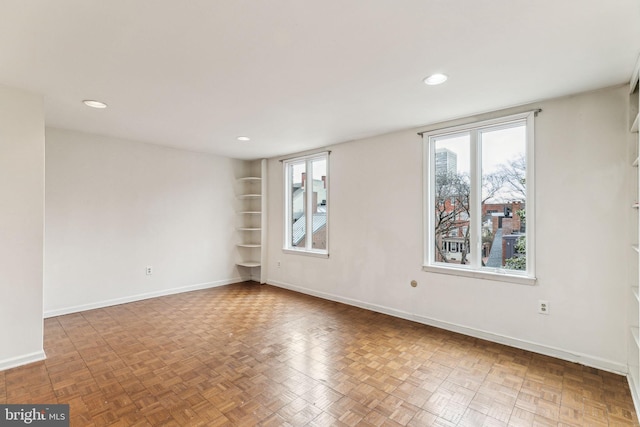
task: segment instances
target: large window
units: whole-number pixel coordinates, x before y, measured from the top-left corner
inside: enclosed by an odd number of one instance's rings
[[[424,133],[425,158],[425,270],[526,283],[534,283],[533,186],[533,112],[493,120]]]
[[[284,161],[285,201],[285,238],[284,249],[289,250],[324,256],[328,255],[328,206],[329,184],[328,180],[329,162],[328,152]]]

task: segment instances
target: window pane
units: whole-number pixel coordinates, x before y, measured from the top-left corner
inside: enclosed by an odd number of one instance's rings
[[[312,160],[313,196],[312,204],[313,210],[313,226],[312,249],[327,249],[327,189],[327,163],[326,159]]]
[[[488,267],[521,270],[526,270],[526,226],[525,222],[526,196],[526,127],[524,122],[510,126],[480,131],[482,171],[482,265]]]
[[[306,228],[305,205],[305,187],[306,183],[305,162],[294,164],[289,165],[289,181],[291,185],[290,192],[291,221],[289,223],[291,227],[290,234],[291,238],[290,247],[305,247],[305,232]]]
[[[470,248],[470,140],[469,133],[437,138],[435,142],[434,217],[435,262],[469,264]]]

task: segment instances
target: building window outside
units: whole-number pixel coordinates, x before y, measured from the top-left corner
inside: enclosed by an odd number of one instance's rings
[[[329,164],[328,152],[302,157],[284,161],[285,205],[285,226],[284,249],[294,251],[324,256],[328,256],[328,238],[329,182],[328,178]]]
[[[425,155],[425,270],[483,277],[507,276],[505,280],[523,278],[522,283],[530,283],[534,280],[533,189],[533,112],[424,133]]]

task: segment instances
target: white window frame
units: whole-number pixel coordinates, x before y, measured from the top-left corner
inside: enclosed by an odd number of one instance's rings
[[[329,151],[288,159],[283,161],[284,191],[284,229],[283,252],[296,254],[307,255],[325,258],[329,258],[330,202],[330,174]],[[307,197],[305,209],[306,221],[305,229],[307,234],[304,248],[296,247],[291,246],[291,231],[292,227],[290,215],[291,209],[291,195],[290,191],[292,187],[290,180],[289,167],[294,164],[305,163],[305,169],[307,172],[307,182],[313,183],[313,173],[312,162],[316,160],[326,160],[326,232],[326,249],[316,249],[312,247],[313,241],[312,235],[313,231],[313,216],[308,214],[313,211],[313,197]]]
[[[434,130],[423,133],[424,160],[423,173],[424,192],[423,199],[423,255],[423,271],[530,285],[536,284],[535,267],[535,210],[534,123],[535,111],[523,113],[477,122]],[[481,144],[477,137],[480,132],[488,128],[494,128],[501,125],[508,126],[516,122],[523,122],[526,126],[526,184],[527,188],[526,195],[526,239],[527,267],[526,271],[511,270],[499,268],[494,269],[481,266],[480,257],[482,247],[481,200],[482,181],[481,170]],[[470,197],[471,213],[472,211],[470,228],[475,231],[471,234],[470,243],[472,250],[471,263],[466,265],[442,263],[435,261],[435,212],[434,206],[435,196],[435,138],[464,132],[470,132],[471,193]]]

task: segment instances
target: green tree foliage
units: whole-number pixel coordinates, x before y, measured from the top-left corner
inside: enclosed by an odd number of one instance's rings
[[[526,239],[523,235],[517,239],[515,247],[517,252],[514,256],[506,260],[505,261],[505,268],[509,269],[520,270],[526,270]]]
[[[526,270],[526,236],[521,236],[516,240],[515,248],[516,254],[512,257],[506,260],[505,261],[505,268],[517,270]],[[526,222],[526,209],[522,209],[516,212],[522,222]]]

